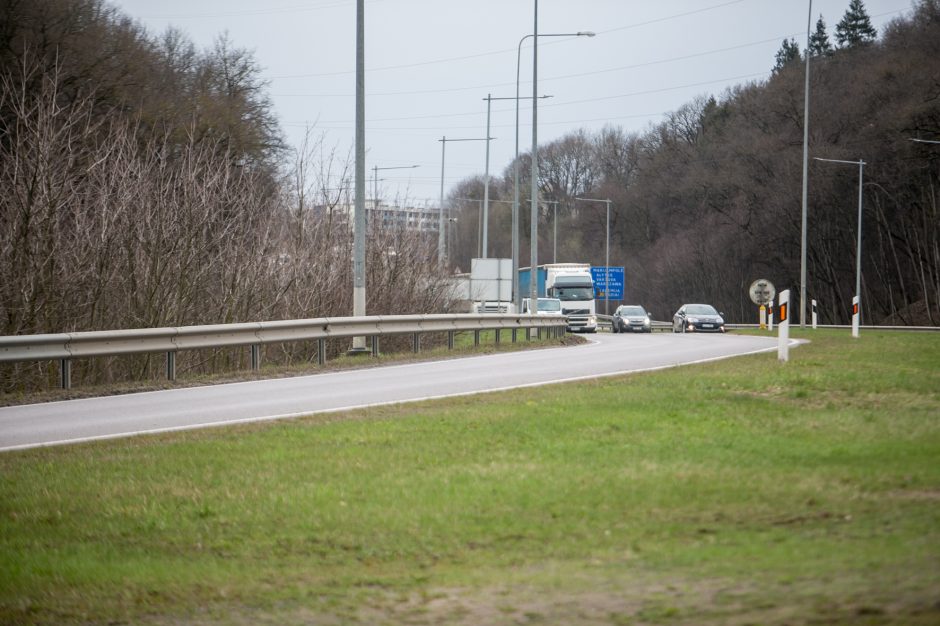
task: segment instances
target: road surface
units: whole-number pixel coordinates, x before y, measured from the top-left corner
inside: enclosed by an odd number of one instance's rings
[[[379,367],[290,378],[246,382],[0,408],[0,451],[101,439],[300,416],[310,414],[539,385],[677,366],[776,349],[776,337],[656,333],[642,335],[598,334],[586,345],[525,351]]]

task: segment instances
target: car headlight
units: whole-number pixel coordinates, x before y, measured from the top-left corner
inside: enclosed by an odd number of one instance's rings
[[[648,318],[645,318],[643,324],[645,326],[650,326],[651,322],[652,321]]]
[[[592,324],[596,324],[597,319],[596,316],[589,316],[588,321],[588,322]]]

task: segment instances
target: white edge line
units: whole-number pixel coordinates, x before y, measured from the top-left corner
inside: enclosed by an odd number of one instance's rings
[[[411,399],[372,403],[316,410],[205,423],[94,436],[38,443],[22,444],[0,448],[0,452],[14,451],[131,437],[245,424],[264,421],[284,420],[316,415],[358,410],[383,406],[399,405],[451,398],[501,392],[516,389],[529,388],[630,374],[650,372],[717,361],[778,350],[777,346],[736,354],[724,355],[680,363],[675,363],[645,368],[614,371],[602,374],[582,376],[482,390],[420,397]],[[808,340],[790,339],[789,346],[796,346]],[[405,364],[397,367],[404,367],[417,364]],[[240,384],[264,381],[246,381]],[[587,345],[598,345],[598,341]]]

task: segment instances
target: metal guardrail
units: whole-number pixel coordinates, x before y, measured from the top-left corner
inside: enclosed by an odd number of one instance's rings
[[[859,329],[867,330],[905,331],[922,332],[928,332],[933,331],[940,332],[940,326],[895,326],[873,325],[862,325]],[[672,323],[664,321],[658,321],[652,320],[651,325],[652,331],[671,331],[673,327]],[[603,327],[606,331],[611,331],[612,317],[600,314],[597,316],[599,323],[599,327]],[[726,323],[725,328],[730,330],[739,329],[758,329],[760,324],[734,324]],[[843,329],[850,330],[852,325],[828,325],[818,324],[816,328],[825,329]],[[798,328],[796,325],[791,324],[791,328]]]
[[[940,331],[940,326],[896,326],[874,325],[863,325],[859,327],[861,330],[890,331],[936,332]],[[760,324],[725,324],[726,328],[731,329],[756,329],[760,328]],[[852,325],[831,325],[817,324],[817,329],[836,329],[851,330]],[[791,329],[802,329],[798,325],[791,323]],[[812,326],[807,325],[805,329],[812,329]]]
[[[371,353],[377,356],[381,336],[413,334],[413,352],[420,351],[420,334],[435,332],[448,332],[448,348],[453,349],[455,332],[473,331],[475,345],[480,344],[480,331],[495,330],[497,344],[501,339],[498,331],[510,329],[515,343],[518,330],[525,329],[528,337],[534,328],[541,337],[541,329],[546,328],[556,336],[564,334],[566,326],[566,317],[513,314],[446,314],[325,318],[163,328],[101,331],[13,336],[0,336],[0,363],[59,359],[61,387],[67,389],[71,387],[71,359],[149,353],[166,353],[167,376],[171,381],[176,379],[175,354],[182,350],[239,346],[251,346],[251,369],[260,368],[260,346],[283,342],[317,340],[318,344],[318,362],[325,363],[325,341],[332,338],[371,337]]]

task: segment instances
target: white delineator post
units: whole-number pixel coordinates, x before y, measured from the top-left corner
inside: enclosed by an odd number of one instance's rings
[[[778,360],[782,362],[788,361],[789,338],[789,310],[790,290],[784,290],[779,295],[778,314],[779,318],[778,327]]]
[[[772,301],[768,307],[768,313],[767,311],[768,319],[768,330],[772,332],[774,327],[774,309]]]
[[[860,313],[859,296],[857,295],[852,298],[852,336],[858,339],[859,335]]]
[[[817,303],[815,299],[811,300],[812,306],[812,328],[817,330]]]

